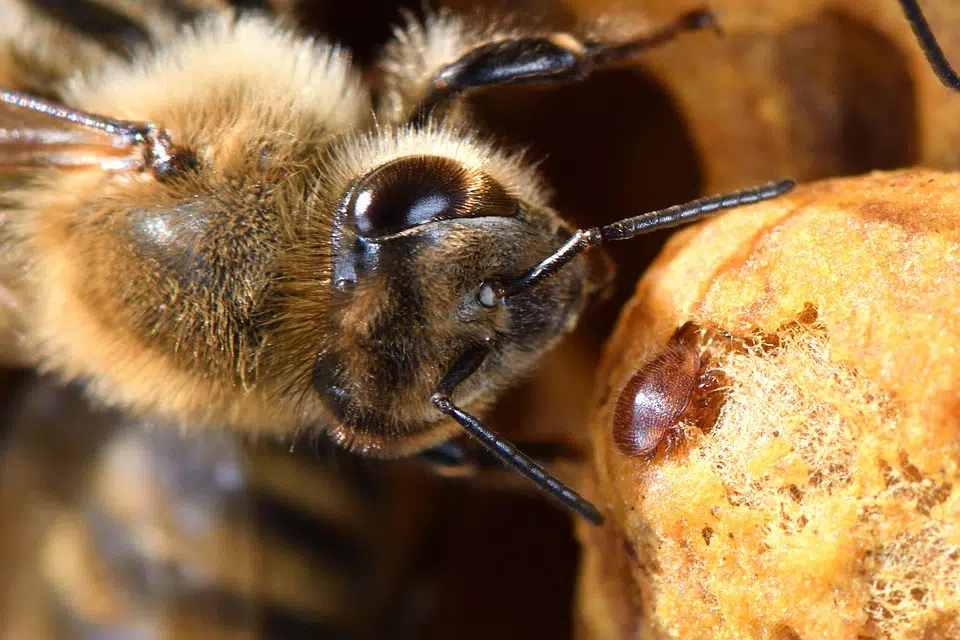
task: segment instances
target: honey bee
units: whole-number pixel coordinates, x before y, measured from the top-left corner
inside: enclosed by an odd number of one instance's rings
[[[92,407],[77,389],[61,388],[44,379],[28,376],[2,401],[6,424],[14,429],[5,440],[0,467],[0,513],[10,525],[0,533],[0,638],[224,638],[360,638],[419,637],[429,608],[410,606],[432,576],[421,558],[424,544],[436,551],[435,537],[447,521],[438,493],[423,486],[424,478],[377,466],[333,448],[296,453],[269,441],[250,444],[221,429],[199,430],[186,439],[168,425],[147,422],[124,413]]]
[[[464,97],[496,85],[577,82],[599,69],[633,61],[648,48],[715,23],[708,10],[695,10],[635,39],[607,41],[478,25],[444,12],[406,23],[386,47],[376,100],[343,48],[301,35],[265,15],[219,9],[197,15],[185,28],[116,29],[123,41],[111,49],[75,38],[81,19],[68,30],[54,28],[27,3],[4,0],[0,39],[0,165],[17,183],[3,191],[0,212],[0,344],[4,363],[26,365],[82,384],[92,398],[133,415],[186,426],[226,426],[251,433],[321,431],[344,448],[375,457],[409,456],[429,450],[464,430],[492,455],[595,524],[603,521],[600,511],[475,417],[574,325],[589,296],[603,284],[583,255],[598,245],[693,221],[718,211],[778,196],[793,187],[787,180],[635,216],[594,229],[573,230],[550,208],[547,190],[532,164],[475,132]],[[99,6],[123,17],[126,3]],[[145,3],[145,13],[166,3]]]

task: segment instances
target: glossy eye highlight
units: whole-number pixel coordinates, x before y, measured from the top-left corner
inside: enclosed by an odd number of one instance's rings
[[[516,203],[501,186],[483,173],[468,170],[455,160],[437,156],[410,156],[391,161],[366,174],[356,185],[347,206],[347,213],[359,235],[369,238],[383,237],[431,222],[468,217],[514,215]]]

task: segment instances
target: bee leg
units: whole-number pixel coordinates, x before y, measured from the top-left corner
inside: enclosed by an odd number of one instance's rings
[[[490,38],[471,44],[460,57],[443,66],[438,66],[428,81],[426,90],[411,113],[414,120],[438,113],[442,114],[452,107],[459,98],[473,90],[508,84],[559,83],[581,81],[596,70],[615,66],[635,60],[643,51],[670,41],[681,33],[716,26],[715,16],[705,8],[687,12],[647,35],[620,42],[609,42],[580,39],[568,33],[556,33],[542,36],[520,35]]]
[[[417,454],[416,459],[434,468],[437,473],[450,477],[465,477],[474,475],[479,472],[492,469],[504,469],[499,459],[484,449],[469,446],[461,442],[446,441]],[[578,461],[582,456],[564,446],[546,442],[530,442],[517,445],[542,466]]]
[[[595,525],[602,525],[604,518],[597,508],[538,464],[512,444],[482,424],[478,418],[456,406],[451,398],[456,388],[478,369],[490,351],[486,344],[470,350],[461,357],[441,379],[430,401],[444,414],[454,420],[473,438],[504,465],[514,469],[533,482],[543,491],[569,509],[579,514]]]
[[[438,474],[447,477],[468,477],[474,475],[479,466],[473,452],[460,442],[447,441],[434,446],[418,454],[416,458],[430,467]]]

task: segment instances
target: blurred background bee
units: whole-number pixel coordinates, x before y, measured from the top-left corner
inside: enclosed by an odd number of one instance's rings
[[[379,166],[402,161],[405,151],[442,152],[462,165],[424,166],[424,183],[448,197],[467,182],[470,195],[508,218],[517,206],[503,187],[538,206],[546,195],[538,179],[513,156],[485,145],[472,129],[452,135],[395,134],[347,140],[324,168],[336,183],[311,192],[315,150],[351,128],[373,126],[366,91],[341,50],[310,42],[263,17],[239,17],[213,2],[48,2],[0,1],[0,86],[11,91],[0,115],[4,190],[0,212],[0,359],[7,365],[2,513],[17,526],[3,528],[3,633],[11,637],[422,637],[427,606],[417,599],[440,601],[444,574],[426,578],[445,552],[464,558],[457,536],[496,550],[482,509],[453,522],[449,505],[463,505],[458,485],[437,485],[406,464],[368,466],[310,438],[292,442],[284,434],[251,442],[218,430],[217,425],[295,429],[297,413],[318,410],[351,427],[333,433],[335,440],[365,452],[406,453],[447,438],[451,430],[365,432],[350,410],[338,414],[337,404],[366,393],[368,406],[394,393],[405,372],[370,371],[357,359],[348,377],[339,368],[352,357],[349,343],[331,365],[314,336],[332,343],[337,328],[316,325],[327,309],[297,307],[275,313],[294,337],[280,355],[256,349],[256,328],[235,321],[253,308],[260,293],[243,287],[276,275],[253,247],[291,242],[319,257],[325,237],[350,237],[326,219],[286,229],[263,202],[315,201],[354,188],[356,178],[377,175],[367,186],[412,201],[400,228],[377,216],[377,206],[354,196],[344,205],[363,215],[370,234],[396,234],[457,207],[448,200],[424,204]],[[477,131],[514,126],[528,138],[534,115],[498,113],[498,97],[455,100],[457,90],[487,81],[470,66],[450,95],[423,83],[452,50],[486,45],[489,24],[446,17],[407,22],[369,77],[377,81],[380,123],[416,121],[426,111],[474,111]],[[523,426],[522,438],[574,460],[583,449],[575,429],[598,339],[587,337],[557,351],[563,377],[521,390],[492,421]],[[658,144],[634,125],[636,103],[671,114],[667,99],[633,70],[560,97],[562,118],[592,120],[605,90],[638,138],[619,141],[633,152],[658,156]],[[592,223],[699,196],[695,163],[682,144],[657,158],[658,175],[676,167],[687,171],[681,181],[656,183],[643,194],[598,194],[595,186],[569,190]],[[325,269],[344,293],[352,293],[363,261],[388,257],[347,252],[342,265],[307,260],[284,265],[286,277],[276,279],[280,300],[310,299],[303,289]],[[589,171],[578,154],[559,155],[583,184],[631,184],[608,142],[594,148]],[[329,6],[237,3],[235,9],[275,9],[289,25],[318,25],[337,34],[349,17]],[[526,264],[551,252],[567,228],[534,207],[529,219],[543,227],[522,246]],[[553,564],[538,580],[564,585],[558,601],[569,599],[573,563],[570,539],[558,539],[566,562],[557,563],[534,528],[535,548]],[[79,390],[13,368],[38,362],[60,375],[87,381],[94,396],[134,412],[92,406]],[[382,23],[364,14],[359,56],[388,40],[387,24],[404,24],[396,7],[383,5]],[[524,370],[562,330],[533,327],[508,365]],[[559,320],[565,328],[585,297],[571,277],[558,277],[546,301],[570,308]],[[563,518],[523,503],[509,512],[516,530],[538,521],[565,529]],[[575,59],[589,48],[565,35],[538,36],[537,45]],[[653,44],[706,24],[701,12],[647,33]],[[633,250],[624,261],[627,283],[652,252]],[[263,367],[280,373],[278,388],[255,387],[254,373]],[[194,312],[226,301],[203,297],[220,286],[236,309]],[[198,165],[230,178],[212,185],[195,179]],[[429,397],[428,380],[417,380],[413,418]],[[664,137],[663,151],[683,133],[669,114]],[[331,392],[322,401],[289,393],[297,386]],[[211,211],[233,211],[225,227],[211,230]],[[210,430],[179,437],[180,423],[211,424]],[[339,396],[345,378],[378,381]],[[523,607],[543,636],[542,620],[528,594]],[[568,131],[558,146],[598,144]],[[104,175],[134,175],[119,190]],[[457,447],[439,450],[433,461],[463,454]],[[460,574],[484,563],[459,559]],[[233,117],[243,136],[219,126]],[[551,410],[532,415],[546,393]],[[322,75],[322,92],[302,91]],[[78,205],[96,191],[97,209]],[[379,312],[375,300],[352,314]],[[120,227],[110,211],[130,210]],[[521,551],[529,571],[538,571],[528,551]],[[492,564],[515,566],[498,551]],[[594,337],[604,334],[604,319],[594,322]],[[93,115],[135,116],[135,123]],[[191,366],[209,375],[182,376]],[[76,124],[92,117],[80,138]],[[482,575],[470,574],[486,595]],[[444,372],[424,367],[434,381]],[[435,596],[422,595],[431,578]],[[547,110],[531,102],[527,114]]]
[[[0,565],[3,569],[0,638],[385,638],[424,637],[433,588],[430,570],[452,513],[435,509],[442,486],[423,486],[422,478],[390,468],[365,469],[356,458],[312,447],[294,452],[279,444],[244,445],[226,433],[210,430],[185,439],[174,429],[91,408],[79,393],[36,379],[22,379],[5,408],[5,424],[15,429],[6,442],[0,509],[6,523],[0,536]]]

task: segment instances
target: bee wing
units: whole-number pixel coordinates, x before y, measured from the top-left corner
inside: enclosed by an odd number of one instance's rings
[[[136,169],[143,165],[141,143],[137,134],[145,129],[146,125],[118,121],[73,109],[57,103],[40,99],[23,93],[0,90],[0,173],[34,170],[41,167],[50,166],[66,169],[81,169],[98,168],[103,170],[120,171]]]

